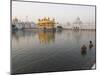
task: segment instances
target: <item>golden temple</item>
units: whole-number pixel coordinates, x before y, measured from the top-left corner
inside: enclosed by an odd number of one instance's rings
[[[54,29],[55,25],[55,19],[53,17],[52,21],[48,16],[48,18],[44,17],[43,19],[38,19],[38,28],[41,29]]]

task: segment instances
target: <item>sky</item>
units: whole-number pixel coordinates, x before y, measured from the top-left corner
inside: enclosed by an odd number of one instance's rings
[[[36,23],[37,23],[38,19],[40,18],[40,19],[44,17],[46,17],[55,18],[56,22],[62,23],[64,24],[68,22],[72,23],[73,22],[75,21],[78,16],[79,16],[82,22],[85,23],[95,23],[95,6],[88,6],[76,5],[62,4],[58,4],[44,3],[28,2],[22,2],[16,1],[12,1],[12,18],[16,17],[21,20],[26,21],[32,21]]]

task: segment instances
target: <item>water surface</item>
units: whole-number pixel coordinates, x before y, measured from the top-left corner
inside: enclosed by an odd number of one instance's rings
[[[12,32],[12,73],[30,73],[45,72],[62,71],[79,70],[84,70],[91,69],[91,67],[95,62],[95,49],[96,51],[95,44],[95,31],[79,31],[65,30],[58,32],[44,32],[40,31],[38,32],[34,30],[26,30],[24,31],[20,31]],[[89,43],[90,39],[92,41],[94,46],[90,49],[89,47]],[[81,50],[81,47],[85,44],[87,48],[87,50]]]

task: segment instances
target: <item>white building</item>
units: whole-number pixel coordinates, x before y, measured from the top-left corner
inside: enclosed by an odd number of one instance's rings
[[[77,29],[82,29],[82,27],[81,27],[83,23],[82,22],[78,16],[76,20],[73,24],[73,25],[72,29],[79,30]]]
[[[73,24],[72,29],[79,30],[79,29],[84,30],[90,30],[88,29],[92,30],[96,29],[95,24],[94,25],[92,24],[87,24],[82,22],[79,17],[78,17],[74,23]]]
[[[15,25],[16,28],[21,29],[25,29],[32,28],[36,28],[36,24],[33,22],[26,22],[20,21],[16,18],[12,20],[12,25]]]

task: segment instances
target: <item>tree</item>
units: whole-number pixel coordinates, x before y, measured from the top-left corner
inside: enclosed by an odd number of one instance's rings
[[[63,29],[63,27],[61,26],[57,26],[58,29]]]

